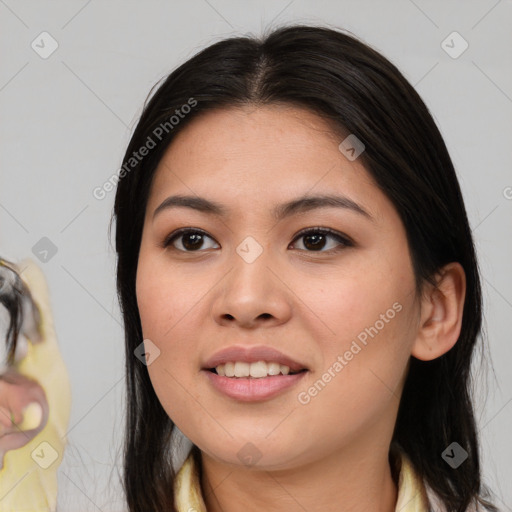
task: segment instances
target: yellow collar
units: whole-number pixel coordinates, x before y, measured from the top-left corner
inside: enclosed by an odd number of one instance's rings
[[[412,464],[408,456],[401,450],[397,450],[398,490],[398,495],[395,512],[429,512],[429,504],[425,487],[422,481],[416,473]],[[177,510],[179,512],[208,512],[202,496],[198,470],[192,450],[178,472],[175,483],[174,491]]]

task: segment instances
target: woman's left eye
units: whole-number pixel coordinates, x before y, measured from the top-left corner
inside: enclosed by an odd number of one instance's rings
[[[344,247],[350,247],[354,245],[352,241],[348,237],[328,228],[309,228],[298,233],[298,234],[293,241],[303,238],[307,242],[302,245],[312,247],[314,251],[307,251],[310,252],[323,252],[336,251],[340,250]],[[327,238],[335,239],[337,243],[332,247],[324,251],[320,250],[325,248]]]
[[[340,250],[344,247],[349,247],[355,245],[348,237],[328,228],[309,228],[298,233],[294,240],[304,239],[303,246],[307,252],[327,252]],[[172,245],[174,248],[183,252],[194,252],[202,248],[204,249],[203,245],[205,239],[214,240],[205,232],[198,229],[193,229],[185,228],[177,231],[168,236],[163,242],[162,247],[165,248]],[[327,244],[329,238],[336,241],[334,245],[324,250]],[[175,241],[181,242],[175,245]],[[181,244],[181,248],[176,246]],[[216,247],[206,247],[210,249]]]

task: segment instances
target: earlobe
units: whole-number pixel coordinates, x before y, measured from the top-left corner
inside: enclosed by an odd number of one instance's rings
[[[459,337],[461,328],[466,288],[466,281],[463,267],[457,261],[444,266],[436,276],[436,286],[427,284],[421,300],[421,312],[417,335],[411,353],[416,358],[425,361],[434,360],[449,351],[455,344]]]

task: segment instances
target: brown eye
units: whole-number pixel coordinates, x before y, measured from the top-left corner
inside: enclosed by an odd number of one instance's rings
[[[306,248],[300,250],[305,250],[309,252],[326,252],[339,250],[344,247],[354,246],[353,244],[348,238],[343,236],[339,233],[327,228],[308,228],[310,229],[301,231],[294,240],[304,239],[302,245]],[[329,239],[335,240],[337,243],[325,250],[323,250],[326,246]]]
[[[201,230],[183,229],[172,234],[166,238],[162,245],[165,248],[171,245],[178,250],[185,252],[194,252],[204,248],[205,239],[214,240]],[[177,247],[173,244],[176,241],[180,242],[181,247]]]

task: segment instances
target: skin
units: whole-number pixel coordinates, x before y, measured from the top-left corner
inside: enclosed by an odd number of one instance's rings
[[[149,196],[139,258],[136,287],[143,332],[161,351],[147,368],[160,403],[180,430],[201,450],[203,474],[201,489],[209,512],[235,512],[243,502],[245,511],[394,511],[398,488],[391,475],[388,453],[410,355],[426,361],[438,357],[451,348],[459,336],[465,289],[464,273],[459,263],[450,263],[440,272],[437,289],[427,284],[422,295],[415,294],[413,269],[403,224],[389,199],[379,189],[358,158],[350,162],[338,149],[341,140],[322,119],[307,110],[287,105],[222,109],[197,118],[178,134],[159,164]],[[271,345],[309,368],[300,384],[267,401],[245,403],[216,392],[201,369],[205,361],[220,349],[233,345]],[[373,325],[397,302],[403,307],[307,405],[299,403],[298,394],[309,389],[365,329]],[[349,209],[326,207],[277,221],[270,216],[272,206],[306,194],[342,193],[370,213],[372,220]],[[177,193],[204,197],[226,205],[230,212],[226,219],[183,207],[164,210],[153,218],[153,213],[164,199]],[[328,236],[320,250],[312,249],[311,238],[295,236],[301,229],[327,227],[351,238],[355,245],[345,246]],[[200,228],[208,234],[194,251],[188,237],[178,237],[166,249],[161,246],[166,237],[179,228]],[[259,243],[263,252],[253,263],[247,263],[235,250],[248,235]],[[250,441],[262,456],[254,466],[246,465],[236,454]]]

